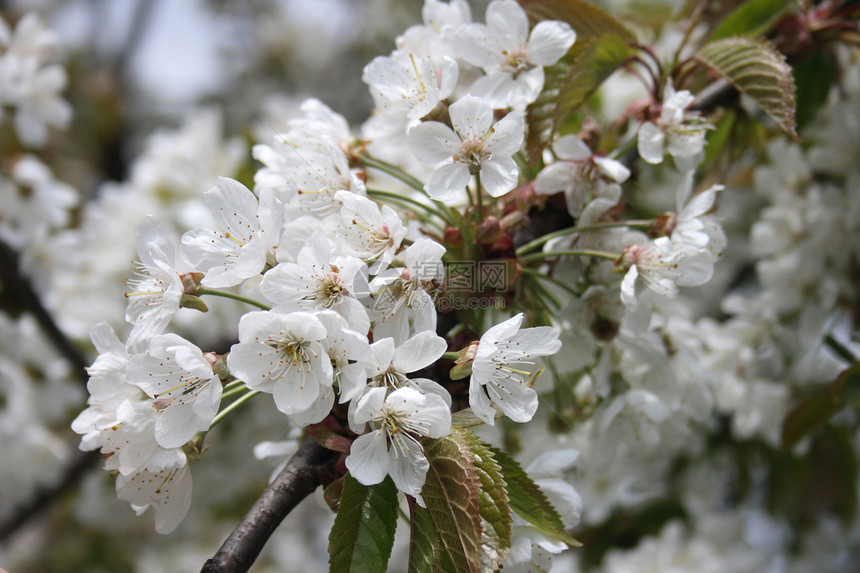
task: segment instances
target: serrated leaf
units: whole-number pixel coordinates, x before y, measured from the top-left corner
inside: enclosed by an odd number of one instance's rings
[[[611,74],[627,61],[630,55],[628,44],[617,34],[608,33],[601,36],[577,41],[570,55],[558,63],[545,69],[545,85],[540,95],[527,109],[528,137],[526,147],[530,163],[534,162],[559,129],[588,99]]]
[[[577,42],[602,36],[606,34],[615,34],[628,43],[636,42],[635,35],[619,20],[598,6],[586,0],[518,0],[527,14],[532,24],[545,20],[558,20],[568,23],[577,35]]]
[[[482,527],[478,497],[480,484],[473,461],[473,455],[462,430],[454,428],[449,436],[439,439],[423,439],[426,455],[430,465],[422,492],[432,524],[442,544],[443,556],[449,557],[453,570],[459,573],[475,573],[480,572]]]
[[[487,446],[500,466],[507,486],[507,491],[512,509],[521,517],[530,523],[542,532],[572,546],[582,545],[566,531],[561,517],[534,481],[525,473],[520,464],[506,453],[494,447]]]
[[[795,85],[790,66],[786,64],[784,56],[765,40],[739,37],[723,39],[708,43],[696,55],[697,59],[726,78],[741,92],[752,98],[783,130],[794,138],[799,139],[795,131]]]
[[[846,405],[856,406],[860,405],[860,361],[852,365],[841,373],[835,380],[806,397],[789,412],[783,422],[782,431],[782,447],[786,449],[790,448],[803,438],[823,425]]]
[[[710,37],[710,41],[737,36],[758,36],[763,35],[769,31],[790,7],[794,0],[749,0],[737,8],[727,16],[713,32]]]
[[[347,474],[345,478],[339,509],[329,537],[329,555],[330,573],[358,573],[385,572],[393,544],[397,518],[397,490],[389,476],[379,484],[372,486],[364,486]]]
[[[441,548],[441,541],[434,527],[428,510],[419,506],[415,503],[410,503],[411,522],[409,564],[408,573],[434,573],[442,569]]]
[[[467,432],[468,443],[474,455],[474,463],[481,486],[479,494],[479,505],[483,528],[482,543],[482,569],[494,571],[498,569],[510,551],[512,530],[512,515],[505,482],[501,470],[501,466],[496,462],[490,449],[472,434]]]
[[[470,406],[452,414],[452,425],[464,429],[483,425],[485,422],[476,415],[474,413]],[[497,419],[503,416],[503,414],[498,414]]]

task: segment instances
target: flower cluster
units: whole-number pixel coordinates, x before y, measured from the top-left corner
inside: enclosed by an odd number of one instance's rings
[[[21,141],[30,147],[40,147],[45,144],[49,127],[65,127],[71,118],[71,107],[60,95],[66,85],[66,73],[63,67],[53,62],[59,51],[57,38],[53,32],[46,29],[36,13],[29,13],[20,19],[12,31],[0,17],[0,105],[6,114],[6,109],[13,109],[15,129]]]
[[[8,444],[0,470],[0,490],[10,498],[76,460],[59,435],[71,424],[81,449],[101,453],[118,497],[140,514],[151,507],[157,532],[177,534],[130,557],[142,569],[162,570],[178,550],[192,569],[218,540],[201,532],[204,519],[218,537],[271,468],[247,459],[283,458],[297,448],[327,449],[324,505],[298,507],[305,532],[281,531],[271,559],[281,569],[312,568],[326,530],[332,566],[347,552],[395,571],[408,546],[410,567],[485,571],[682,569],[760,571],[850,570],[860,539],[856,507],[859,427],[855,403],[858,343],[860,65],[845,2],[791,6],[757,24],[751,1],[736,8],[678,8],[674,19],[618,18],[591,2],[491,0],[481,19],[464,0],[424,0],[423,21],[399,34],[390,53],[372,59],[360,74],[374,105],[369,119],[357,125],[318,99],[270,99],[248,141],[223,136],[222,112],[211,106],[143,139],[123,182],[64,159],[63,134],[47,135],[69,121],[57,40],[33,14],[0,26],[0,102],[5,138],[0,151],[0,437]],[[92,478],[74,503],[85,532],[129,527]],[[83,69],[73,68],[68,101],[78,102]],[[97,356],[88,368],[80,355],[88,333]],[[82,194],[62,180],[104,182]],[[392,535],[401,517],[411,524],[411,536]],[[264,32],[248,42],[278,42]],[[576,536],[592,547],[575,552]],[[370,530],[374,543],[357,543]]]

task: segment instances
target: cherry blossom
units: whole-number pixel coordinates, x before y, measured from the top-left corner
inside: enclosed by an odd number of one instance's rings
[[[416,126],[409,131],[408,138],[410,146],[417,159],[430,164],[441,164],[423,187],[431,197],[443,201],[452,201],[460,198],[472,175],[480,173],[482,186],[492,197],[500,197],[516,187],[519,170],[512,156],[518,151],[524,137],[524,115],[519,112],[511,112],[493,125],[493,112],[491,106],[479,97],[465,96],[450,106],[449,112],[453,129],[439,122],[426,122]]]
[[[496,407],[515,422],[527,422],[533,417],[538,405],[537,393],[530,384],[531,373],[520,368],[520,366],[535,366],[535,358],[555,354],[561,347],[558,329],[553,327],[539,327],[520,329],[525,315],[521,313],[485,331],[479,342],[473,363],[469,389],[469,403],[475,415],[491,426],[495,423]]]
[[[135,348],[143,341],[161,333],[173,317],[179,308],[184,289],[180,276],[175,269],[175,248],[163,225],[154,216],[148,216],[137,225],[135,232],[140,262],[136,269],[137,278],[128,280],[126,320],[133,326],[129,339],[129,346]]]
[[[421,495],[429,465],[420,441],[421,437],[440,438],[447,435],[451,428],[451,415],[450,408],[441,397],[435,394],[424,394],[415,389],[406,387],[395,390],[389,394],[385,387],[369,389],[358,401],[354,414],[354,420],[358,425],[373,422],[375,429],[354,440],[345,464],[352,476],[364,485],[372,485],[380,482],[390,474],[398,489],[416,498],[419,504],[424,506]]]
[[[487,75],[477,80],[469,89],[472,94],[481,97],[494,108],[510,108],[522,110],[536,99],[544,85],[544,67],[554,64],[569,51],[576,38],[576,34],[567,23],[558,21],[541,21],[529,32],[527,15],[520,5],[512,0],[495,0],[487,7],[486,24],[471,24],[463,28],[457,36],[456,46],[461,57],[469,63],[483,69]]]
[[[144,354],[135,355],[130,362],[128,372],[128,381],[143,390],[152,400],[151,405],[158,414],[155,426],[155,438],[159,445],[165,448],[180,447],[187,442],[198,432],[207,430],[219,407],[222,391],[221,382],[199,348],[175,334],[169,333],[152,338],[148,351]]]
[[[227,360],[230,372],[252,389],[273,394],[276,407],[287,415],[316,418],[304,424],[318,422],[327,414],[334,401],[332,391],[333,371],[331,362],[322,342],[328,334],[325,327],[314,314],[302,311],[287,313],[273,310],[247,313],[239,321],[239,343],[233,346]]]
[[[203,196],[212,212],[218,230],[199,229],[185,233],[182,238],[181,253],[187,263],[206,273],[201,283],[208,287],[226,287],[236,285],[247,279],[258,275],[270,261],[275,262],[274,250],[277,245],[283,220],[283,207],[271,191],[262,190],[259,202],[252,192],[239,182],[225,177],[220,177],[216,186],[205,192]]]

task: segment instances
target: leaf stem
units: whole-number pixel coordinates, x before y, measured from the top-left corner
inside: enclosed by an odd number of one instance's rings
[[[857,362],[858,358],[853,353],[850,349],[845,346],[837,340],[830,334],[825,335],[823,340],[826,346],[835,354],[840,358],[847,362],[852,363]]]
[[[368,189],[366,194],[370,197],[398,202],[417,207],[424,210],[425,213],[433,215],[440,219],[447,224],[454,224],[444,212],[438,210],[431,206],[406,196],[388,191],[373,189]]]
[[[426,192],[422,183],[418,179],[402,170],[398,167],[382,160],[373,157],[367,154],[363,154],[360,159],[362,165],[376,169],[385,173],[404,183],[414,189],[429,197]]]
[[[234,410],[259,393],[259,391],[249,391],[249,392],[241,396],[221,410],[217,414],[213,419],[210,425],[210,430]]]
[[[541,260],[550,257],[575,256],[584,256],[596,258],[601,258],[614,261],[621,255],[599,251],[589,250],[585,250],[572,250],[534,253],[530,255],[521,256],[518,260],[521,262],[536,260]]]
[[[206,295],[217,296],[231,299],[246,303],[264,310],[271,310],[269,306],[249,298],[237,294],[211,289],[203,287],[199,290],[198,295]]]
[[[649,227],[654,224],[654,220],[647,219],[645,220],[632,220],[613,222],[596,223],[591,225],[573,227],[553,232],[533,240],[521,246],[516,250],[516,254],[521,257],[524,254],[538,247],[555,238],[571,234],[609,228],[626,227]]]

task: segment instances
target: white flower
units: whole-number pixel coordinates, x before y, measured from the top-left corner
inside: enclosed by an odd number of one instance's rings
[[[483,98],[494,108],[504,108],[509,107],[522,110],[536,99],[544,85],[544,66],[555,64],[570,49],[576,38],[576,34],[567,23],[556,21],[541,21],[529,32],[527,15],[517,2],[510,0],[495,0],[487,7],[486,24],[469,24],[458,33],[456,46],[461,57],[469,63],[482,68],[488,74],[478,80],[470,87],[470,93]]]
[[[339,402],[344,403],[360,396],[366,388],[367,378],[364,364],[358,362],[368,348],[368,341],[366,335],[352,330],[345,319],[333,311],[327,310],[315,314],[325,327],[328,335],[321,341],[328,355],[333,369],[333,381],[337,384],[340,396]]]
[[[326,415],[334,402],[332,393],[333,371],[331,361],[322,343],[327,335],[326,328],[314,314],[303,312],[286,313],[275,311],[262,311],[245,314],[239,322],[239,343],[233,346],[227,358],[227,363],[231,373],[245,382],[250,389],[272,393],[277,408],[291,417],[298,416],[305,424],[318,422]],[[305,421],[308,416],[315,419]]]
[[[125,319],[134,326],[129,336],[129,347],[135,349],[144,341],[162,332],[178,310],[184,290],[180,276],[175,269],[175,251],[174,246],[162,224],[154,216],[147,216],[137,226],[135,230],[140,261],[136,270],[137,278],[128,280],[127,284],[130,292],[126,293],[128,301]]]
[[[47,127],[64,127],[71,118],[71,107],[60,95],[67,83],[66,72],[61,66],[47,63],[52,58],[57,46],[56,34],[45,29],[39,17],[34,13],[28,13],[20,19],[11,35],[7,34],[6,50],[0,57],[0,109],[10,108],[14,110],[14,123],[19,138],[25,145],[41,147],[47,139]]]
[[[204,193],[204,197],[212,212],[218,230],[199,229],[185,233],[182,238],[181,254],[189,264],[205,273],[202,284],[208,287],[227,287],[236,285],[249,278],[259,275],[269,261],[275,262],[274,250],[278,242],[283,221],[283,207],[271,191],[261,190],[259,203],[252,192],[239,182],[225,177],[220,177],[216,185]]]
[[[641,125],[638,134],[638,150],[641,157],[648,163],[657,164],[662,163],[665,144],[680,170],[687,171],[694,169],[698,165],[705,141],[705,132],[709,127],[697,112],[684,112],[695,100],[694,96],[687,90],[676,92],[672,86],[667,85],[660,120],[646,122]]]
[[[689,245],[697,249],[708,252],[719,257],[726,245],[726,237],[721,225],[716,217],[708,214],[715,206],[717,199],[717,194],[725,188],[721,185],[715,185],[691,198],[680,210],[675,221],[674,228],[671,232],[670,238],[673,243]]]
[[[456,85],[458,77],[458,66],[452,58],[444,58],[442,66],[436,66],[429,56],[421,58],[413,53],[396,53],[390,57],[378,56],[364,68],[362,79],[370,88],[378,107],[387,112],[405,111],[409,119],[418,120],[428,114],[441,101],[450,96]]]
[[[372,264],[369,270],[370,274],[376,274],[391,262],[407,233],[407,230],[398,214],[386,204],[380,208],[374,201],[352,193],[340,192],[337,197],[343,204],[340,214],[340,223],[335,230],[342,250],[367,262]]]
[[[67,224],[69,217],[69,210],[78,203],[78,193],[74,188],[55,179],[49,167],[34,156],[27,154],[14,162],[10,181],[0,175],[0,237],[17,250],[36,248],[44,243],[52,231]]]
[[[370,287],[373,294],[373,302],[370,312],[375,338],[392,337],[398,344],[406,341],[410,334],[410,329],[415,332],[435,331],[437,316],[433,292],[444,281],[444,266],[441,258],[445,252],[445,247],[428,238],[422,237],[409,246],[402,254],[406,268],[393,268],[382,272],[371,282]]]
[[[130,357],[125,345],[119,340],[111,327],[102,321],[91,329],[91,339],[98,353],[96,360],[86,369],[89,376],[87,388],[90,395],[87,402],[88,408],[81,412],[73,422],[71,427],[77,434],[83,434],[80,447],[84,451],[94,450],[103,447],[101,431],[109,428],[117,423],[116,412],[120,404],[128,399],[140,399],[140,390],[127,382],[127,368]]]
[[[355,297],[354,282],[357,274],[366,267],[362,261],[354,257],[345,257],[331,258],[329,241],[322,231],[317,231],[307,240],[306,245],[299,253],[296,263],[282,262],[265,274],[260,285],[261,291],[282,310],[318,310],[329,309],[335,311],[346,319],[352,329],[363,334],[367,333],[370,327],[370,321],[362,303]]]
[[[619,184],[624,182],[629,178],[630,170],[620,162],[611,158],[594,155],[588,146],[579,138],[573,135],[560,137],[553,145],[553,151],[559,160],[550,164],[537,175],[535,182],[535,191],[542,194],[553,194],[564,190],[568,210],[573,217],[579,218],[585,205],[592,196],[606,198],[615,197],[616,190],[620,190]]]
[[[440,394],[450,405],[450,398],[442,386],[428,379],[420,378],[410,378],[408,374],[426,368],[441,358],[447,348],[446,340],[429,330],[417,334],[400,345],[396,345],[392,338],[383,338],[372,343],[359,362],[364,365],[371,386],[385,387],[391,390],[403,387],[411,387],[422,391]]]
[[[512,112],[493,125],[492,107],[479,97],[465,96],[450,106],[449,112],[453,129],[439,122],[426,122],[413,127],[408,134],[409,145],[417,158],[425,163],[434,164],[444,162],[433,174],[425,185],[425,190],[435,199],[450,201],[458,199],[469,183],[472,174],[480,172],[482,186],[493,197],[503,196],[517,185],[519,170],[512,156],[518,151],[524,137],[524,115],[519,112]]]
[[[323,217],[336,212],[340,205],[336,198],[338,192],[343,191],[362,196],[366,194],[365,185],[350,168],[347,157],[337,143],[330,141],[327,137],[315,135],[312,131],[317,122],[306,122],[301,130],[295,129],[275,140],[271,146],[260,144],[253,146],[253,157],[265,165],[255,173],[255,187],[260,194],[265,190],[272,190],[283,203],[303,213]]]
[[[652,291],[664,297],[675,297],[678,291],[678,286],[695,286],[703,284],[709,280],[713,271],[713,258],[709,255],[673,242],[667,237],[660,237],[648,246],[635,245],[625,248],[621,260],[630,267],[621,284],[621,298],[628,310],[635,310],[642,282]]]
[[[167,534],[173,531],[183,520],[191,504],[192,481],[189,466],[185,466],[178,468],[170,468],[155,472],[143,470],[128,476],[118,475],[116,484],[117,498],[129,502],[139,515],[151,506],[155,513],[155,530],[161,534]]]
[[[155,439],[161,447],[168,448],[180,447],[189,441],[198,432],[207,430],[218,409],[222,393],[221,382],[199,348],[175,334],[169,333],[152,338],[148,352],[132,357],[128,370],[128,381],[143,390],[152,399],[151,405],[157,413],[155,428]]]
[[[346,467],[355,479],[365,485],[373,485],[381,482],[386,475],[390,475],[398,489],[416,498],[419,504],[425,506],[420,496],[429,466],[419,437],[441,438],[447,435],[451,428],[451,415],[449,407],[441,397],[435,394],[424,394],[412,388],[400,388],[387,395],[387,388],[373,388],[361,397],[355,409],[355,422],[362,424],[374,421],[376,429],[357,438],[353,443],[346,461]]]
[[[535,366],[535,358],[556,353],[561,347],[558,328],[538,327],[520,330],[524,315],[521,313],[489,329],[480,339],[473,363],[469,389],[469,403],[475,415],[492,426],[495,422],[496,408],[501,409],[503,413],[516,422],[527,422],[533,417],[538,405],[537,392],[527,384],[525,377],[531,377],[530,373],[517,367],[522,365]]]

